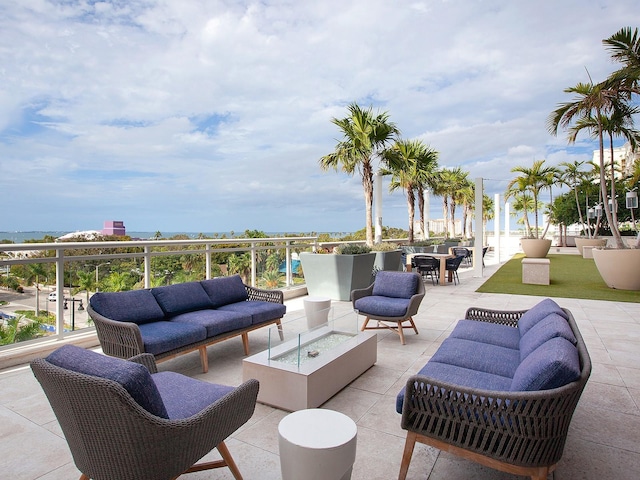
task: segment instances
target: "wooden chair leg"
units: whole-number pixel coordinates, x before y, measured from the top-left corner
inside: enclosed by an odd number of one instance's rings
[[[206,346],[202,346],[197,350],[199,350],[202,367],[203,373],[207,373],[208,371],[208,359],[207,350]]]
[[[86,476],[85,474],[81,474],[80,479],[78,480],[90,480],[90,477]]]
[[[361,331],[365,331],[365,330],[367,327],[368,323],[370,319],[368,316],[367,316],[361,327]]]
[[[217,447],[217,448],[228,467],[236,480],[243,480],[242,476],[225,443],[221,442]]]
[[[416,433],[412,432],[407,432],[404,450],[400,470],[398,480],[405,480],[407,475],[413,452],[416,440]]]
[[[249,354],[249,342],[248,335],[246,332],[242,334],[241,335],[245,356],[248,356]]]
[[[415,324],[412,317],[408,317],[410,318],[408,319],[416,334],[420,334],[419,333]]]
[[[398,326],[397,333],[399,334],[401,342],[402,345],[406,345],[403,330],[402,321],[398,321]]]

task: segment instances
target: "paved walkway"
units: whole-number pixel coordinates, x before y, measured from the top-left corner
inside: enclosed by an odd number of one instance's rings
[[[623,303],[569,299],[555,299],[559,304],[571,310],[579,325],[593,361],[593,372],[573,419],[563,459],[550,479],[605,479],[630,480],[638,478],[640,464],[640,303]],[[400,416],[394,412],[395,396],[409,376],[423,366],[470,305],[496,309],[527,309],[542,298],[536,297],[475,293],[484,278],[474,278],[472,270],[460,271],[461,284],[457,285],[436,286],[426,283],[427,293],[415,320],[420,334],[406,333],[407,344],[403,347],[394,333],[379,331],[378,363],[322,406],[348,414],[358,425],[357,455],[352,480],[397,479],[404,441],[404,432],[400,427]],[[65,480],[79,476],[55,418],[42,391],[27,366],[0,371],[0,477],[15,479]],[[258,404],[254,417],[226,442],[246,480],[275,480],[280,478],[277,436],[277,423],[288,413]],[[500,473],[422,445],[417,445],[409,472],[408,479],[452,480],[461,479],[516,479],[521,477]],[[160,369],[169,369],[208,381],[236,385],[242,381],[242,346],[239,338],[209,347],[210,372],[201,374],[198,353],[192,353],[160,364]],[[267,330],[250,333],[250,342],[253,353],[267,348]],[[223,469],[212,473],[203,472],[186,475],[185,479],[231,479],[230,471]],[[289,301],[287,319],[302,316],[302,299]],[[352,307],[348,302],[333,302],[337,314],[348,313]],[[488,254],[485,278],[498,269]]]

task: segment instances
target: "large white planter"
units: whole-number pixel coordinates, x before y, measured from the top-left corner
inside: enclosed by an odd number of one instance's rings
[[[592,250],[594,260],[597,268],[602,278],[609,287],[615,289],[640,291],[640,249],[603,249],[595,248]]]
[[[520,240],[522,249],[526,257],[531,258],[545,258],[549,251],[551,245],[551,241],[552,240],[548,239],[523,238]]]
[[[371,284],[373,267],[376,256],[375,252],[363,254],[350,255],[344,254],[321,254],[302,252],[300,256],[305,281],[309,295],[327,297],[334,300],[343,301],[350,301],[351,290],[365,288]]]
[[[586,246],[601,247],[605,247],[607,243],[607,238],[595,238],[579,237],[575,237],[575,244],[579,251],[580,255],[583,255],[583,247]]]

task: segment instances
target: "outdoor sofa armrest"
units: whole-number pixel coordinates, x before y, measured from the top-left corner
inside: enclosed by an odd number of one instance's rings
[[[147,353],[143,353],[127,359],[132,362],[138,363],[144,365],[151,374],[158,372],[157,365],[153,354]]]
[[[95,323],[96,330],[103,352],[108,355],[120,358],[127,359],[139,354],[144,353],[144,345],[138,325],[132,322],[115,321],[101,315],[88,305],[86,310]]]
[[[248,300],[253,301],[264,301],[283,304],[284,302],[284,295],[282,291],[278,290],[269,290],[256,288],[251,286],[245,285],[246,290],[248,295]]]
[[[351,300],[354,305],[356,301],[357,300],[367,296],[371,296],[373,291],[374,284],[371,284],[369,287],[361,289],[355,289],[351,291]]]
[[[484,308],[472,307],[466,310],[465,319],[469,320],[473,320],[499,324],[509,326],[516,327],[519,319],[527,310],[510,311],[486,309]]]

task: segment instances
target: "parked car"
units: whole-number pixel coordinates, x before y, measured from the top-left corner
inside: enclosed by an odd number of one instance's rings
[[[57,292],[50,292],[48,296],[48,300],[51,302],[57,301]]]

